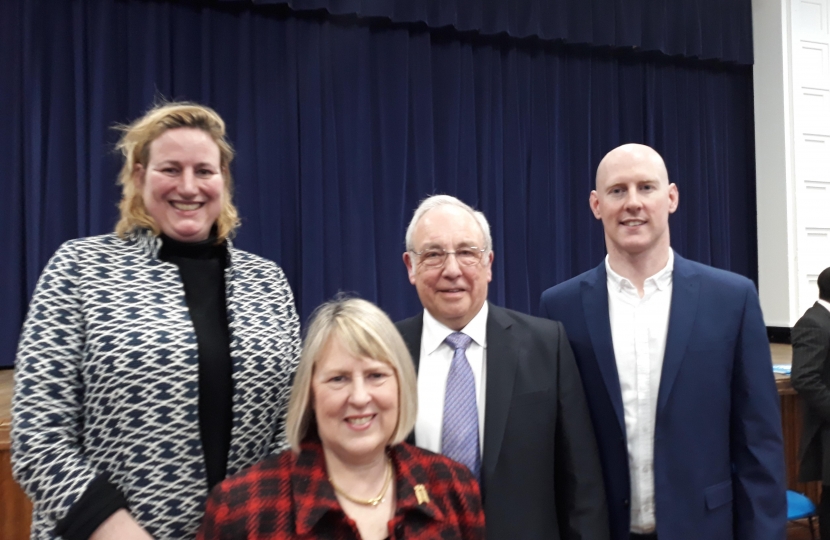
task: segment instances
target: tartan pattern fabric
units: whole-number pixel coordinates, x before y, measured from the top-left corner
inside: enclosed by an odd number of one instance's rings
[[[176,266],[157,259],[162,240],[145,231],[125,240],[112,234],[69,241],[59,248],[42,273],[32,299],[18,349],[13,414],[12,443],[14,476],[34,502],[32,539],[53,539],[55,526],[95,477],[106,472],[127,498],[131,513],[156,539],[192,538],[198,527],[207,493],[205,467],[198,422],[198,357],[196,337],[185,300],[183,285]],[[281,270],[274,263],[229,246],[226,289],[234,390],[229,475],[284,447],[283,424],[292,375],[299,357],[299,325],[290,288]]]
[[[472,342],[471,336],[455,331],[444,340],[454,349],[446,386],[442,426],[442,454],[468,467],[476,479],[480,479],[480,452],[478,414],[475,381],[472,369],[466,356],[466,350]]]
[[[360,540],[357,524],[344,513],[328,480],[321,442],[315,439],[304,441],[299,456],[288,450],[273,456],[216,486],[211,493],[207,503],[205,518],[197,536],[197,540],[268,540],[324,538],[334,540]],[[484,517],[478,485],[467,469],[443,456],[402,443],[388,449],[394,467],[397,504],[394,517],[388,524],[389,537],[413,540],[458,539],[484,539]],[[415,490],[418,485],[425,487],[430,500],[420,505]]]

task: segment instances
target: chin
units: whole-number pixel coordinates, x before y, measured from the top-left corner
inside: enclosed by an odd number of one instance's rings
[[[344,452],[348,455],[357,460],[364,458],[370,457],[377,453],[384,451],[386,445],[381,441],[376,440],[372,441],[361,441],[354,444],[347,444],[342,447]]]
[[[204,240],[209,237],[209,228],[207,231],[203,230],[198,230],[187,229],[183,230],[175,230],[173,234],[167,235],[184,242],[196,242]]]

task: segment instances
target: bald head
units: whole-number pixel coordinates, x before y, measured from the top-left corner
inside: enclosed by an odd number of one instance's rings
[[[667,170],[663,159],[655,150],[648,146],[634,143],[630,143],[617,147],[606,154],[598,166],[596,174],[596,189],[600,190],[610,175],[621,169],[637,168],[646,170],[667,186],[669,182]]]
[[[627,144],[614,149],[606,155],[598,166],[596,178],[596,189],[590,193],[589,203],[594,216],[602,221],[605,234],[606,245],[612,265],[621,268],[624,261],[628,264],[636,258],[643,267],[638,271],[647,272],[646,277],[653,274],[665,265],[669,253],[670,241],[668,218],[678,207],[679,196],[676,185],[669,183],[666,167],[660,155],[650,147],[638,144]]]

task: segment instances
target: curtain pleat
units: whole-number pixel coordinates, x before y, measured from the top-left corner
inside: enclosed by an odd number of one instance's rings
[[[516,38],[536,38],[544,40],[560,40],[567,43],[639,49],[702,59],[711,59],[749,65],[753,63],[751,0],[451,0],[220,0],[227,4],[239,3],[261,7],[279,5],[298,11],[324,10],[333,15],[367,18],[383,18],[394,23],[424,24],[433,29],[449,27],[459,32],[474,32],[484,35],[504,34]]]
[[[396,320],[417,313],[421,307],[401,260],[406,226],[419,200],[432,193],[453,193],[484,212],[490,221],[496,254],[489,298],[500,305],[534,314],[541,290],[599,264],[605,254],[602,229],[587,207],[595,169],[605,152],[623,142],[645,142],[661,152],[680,191],[680,209],[671,219],[673,246],[686,257],[756,278],[752,77],[749,67],[523,40],[430,30],[423,26],[376,24],[308,14],[137,0],[7,0],[0,3],[0,187],[0,253],[3,314],[0,318],[0,366],[12,365],[19,331],[35,281],[51,254],[67,239],[111,232],[117,219],[119,157],[113,151],[117,135],[110,127],[134,119],[161,97],[194,100],[213,106],[225,119],[238,156],[232,165],[242,226],[234,244],[275,261],[285,269],[302,317],[339,291],[350,291],[376,302]]]

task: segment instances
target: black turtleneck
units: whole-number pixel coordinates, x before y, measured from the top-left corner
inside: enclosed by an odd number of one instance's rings
[[[160,259],[175,264],[179,269],[184,287],[185,297],[197,339],[199,366],[199,395],[198,408],[200,432],[204,450],[208,490],[225,478],[231,435],[233,386],[224,274],[227,263],[227,247],[224,243],[217,246],[215,235],[203,242],[191,243],[178,242],[162,234],[163,243],[159,255]],[[105,520],[119,509],[128,507],[126,499],[118,487],[111,483],[106,472],[93,480],[82,495],[72,506],[67,514],[56,526],[55,533],[68,540],[86,540]]]
[[[232,426],[232,401],[233,395],[232,366],[226,302],[224,273],[227,263],[227,248],[224,243],[217,245],[215,236],[201,242],[190,243],[179,242],[162,234],[162,246],[159,253],[159,259],[175,264],[178,268],[183,282],[186,301],[197,338],[199,362],[199,401],[198,406],[200,430],[205,456],[208,490],[225,478]]]

